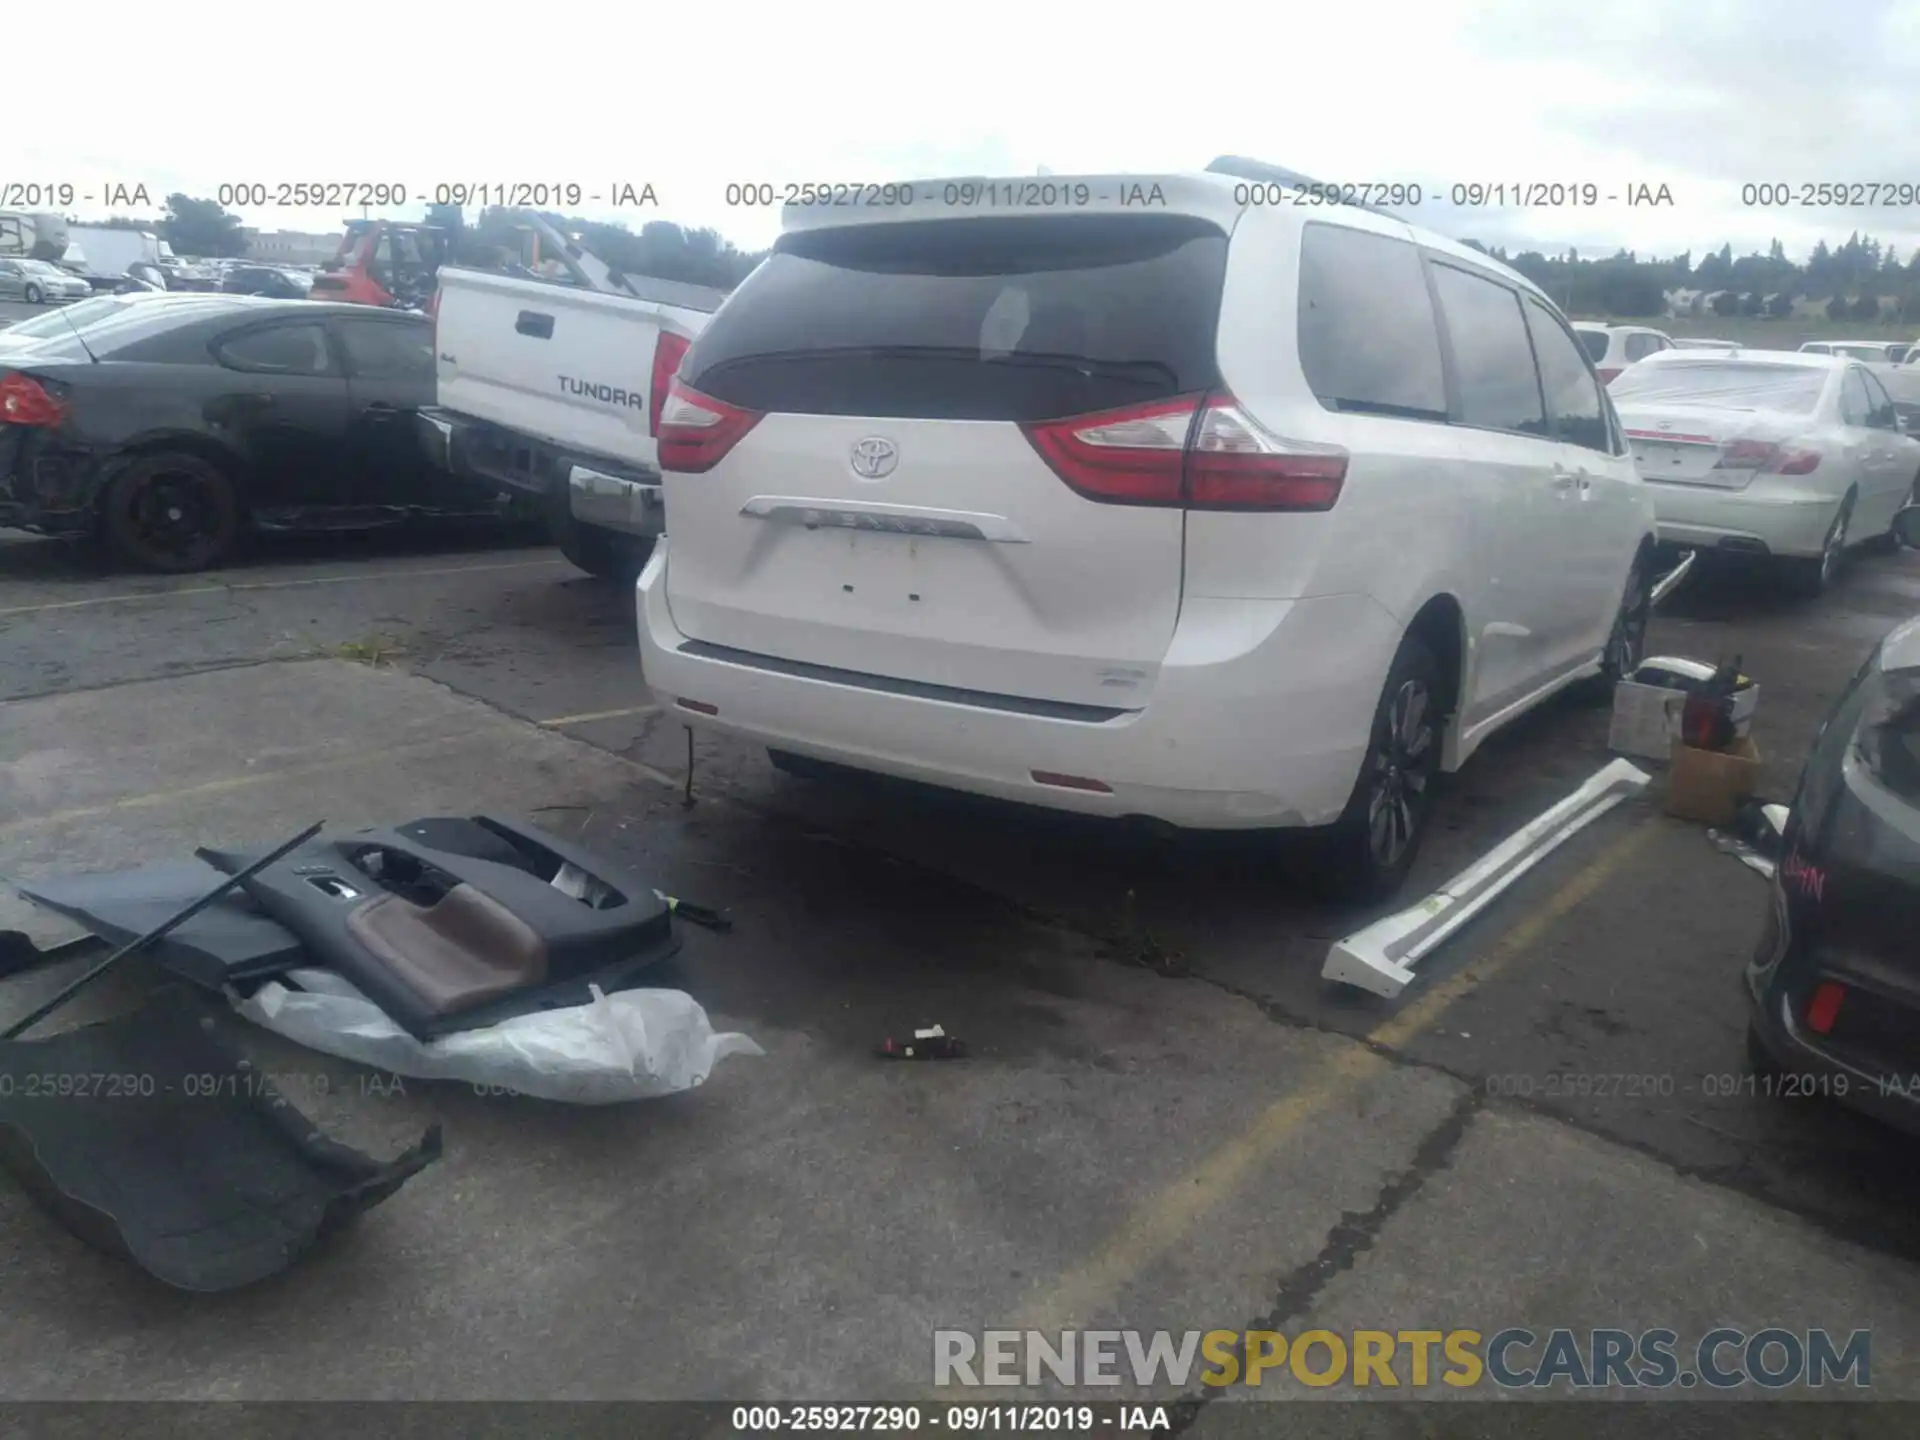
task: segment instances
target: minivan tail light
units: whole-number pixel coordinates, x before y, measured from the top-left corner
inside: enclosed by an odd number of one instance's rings
[[[1339,447],[1280,440],[1266,433],[1228,394],[1212,399],[1204,409],[1188,458],[1188,505],[1194,509],[1324,511],[1332,508],[1342,490],[1348,462],[1347,452]]]
[[[67,407],[48,387],[45,383],[21,372],[9,372],[0,377],[0,423],[36,427],[57,427],[66,416]]]
[[[762,413],[739,408],[700,393],[676,378],[671,383],[657,427],[659,465],[662,470],[700,474],[712,469],[762,418]]]
[[[691,343],[687,338],[663,329],[658,334],[653,362],[649,406],[649,435],[659,436],[662,415],[670,387],[682,360],[691,347]]]
[[[1206,398],[1187,397],[1021,426],[1030,443],[1061,479],[1085,498],[1110,503],[1247,511],[1325,511],[1337,501],[1347,468],[1348,452],[1337,447],[1284,440],[1267,432],[1224,390]]]
[[[1610,385],[1623,371],[1624,367],[1603,367],[1596,372],[1603,384]]]
[[[1111,503],[1178,506],[1182,504],[1187,440],[1198,403],[1192,396],[1046,422],[1022,424],[1022,430],[1039,455],[1069,487],[1089,499]]]

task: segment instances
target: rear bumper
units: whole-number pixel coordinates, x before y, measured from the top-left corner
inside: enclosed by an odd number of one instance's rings
[[[1839,498],[1822,493],[1782,489],[1727,491],[1649,481],[1645,485],[1655,504],[1659,539],[1664,544],[1691,548],[1813,558],[1820,554],[1839,505]]]
[[[638,581],[636,596],[642,662],[648,684],[680,721],[816,759],[995,798],[1096,815],[1141,816],[1196,829],[1286,828],[1326,824],[1338,818],[1352,792],[1387,669],[1400,640],[1400,623],[1369,597],[1352,595],[1293,601],[1187,600],[1147,708],[1095,719],[1069,718],[981,696],[976,704],[845,672],[792,673],[795,668],[691,642],[673,621],[667,593],[671,542],[662,542]],[[1111,787],[1106,792],[1040,783],[1034,772],[1094,779]],[[679,706],[685,699],[718,711],[704,715]]]
[[[417,434],[435,466],[495,499],[502,491],[536,497],[552,506],[564,503],[576,521],[634,536],[655,537],[664,531],[664,507],[659,474],[572,450],[445,409],[425,408],[418,412]]]
[[[1827,1097],[1920,1136],[1920,968],[1911,943],[1910,918],[1920,897],[1920,841],[1905,827],[1889,824],[1882,811],[1887,796],[1850,761],[1835,765],[1816,756],[1794,802],[1781,865],[1772,883],[1767,924],[1744,974],[1753,1032],[1769,1055],[1793,1077],[1813,1077],[1786,1092]],[[1804,1018],[1816,989],[1829,981],[1843,987],[1844,999],[1827,1033],[1815,1033]],[[1801,818],[1808,809],[1820,812],[1818,827],[1810,831]],[[1810,784],[1827,793],[1809,804]]]
[[[0,528],[17,528],[48,536],[75,537],[90,535],[95,528],[100,466],[93,452],[60,443],[57,431],[0,424]]]

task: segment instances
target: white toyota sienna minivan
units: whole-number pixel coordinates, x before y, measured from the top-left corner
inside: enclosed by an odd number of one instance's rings
[[[687,722],[762,742],[786,768],[823,761],[1037,805],[1200,828],[1325,827],[1337,874],[1357,893],[1378,899],[1402,881],[1429,818],[1435,773],[1458,767],[1490,732],[1575,680],[1609,682],[1638,663],[1650,607],[1655,518],[1603,388],[1561,314],[1532,283],[1481,253],[1374,210],[1328,202],[1288,172],[1225,158],[1201,174],[924,182],[788,209],[776,248],[720,309],[681,365],[659,425],[668,532],[636,586],[642,663],[651,688]]]

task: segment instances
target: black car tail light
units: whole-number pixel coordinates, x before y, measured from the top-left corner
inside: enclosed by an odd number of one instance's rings
[[[64,388],[21,372],[8,372],[0,376],[0,423],[37,427],[57,427],[64,419],[68,408],[64,398]]]
[[[1820,1035],[1830,1034],[1839,1016],[1846,994],[1846,988],[1838,982],[1824,981],[1817,986],[1808,1001],[1805,1013],[1805,1021],[1807,1028]]]

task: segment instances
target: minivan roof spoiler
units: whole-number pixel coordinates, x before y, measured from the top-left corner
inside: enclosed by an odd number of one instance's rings
[[[1208,172],[1232,176],[1240,179],[1281,184],[1293,189],[1315,189],[1324,194],[1338,195],[1340,187],[1315,180],[1296,171],[1243,157],[1229,155],[1217,157],[1205,168]],[[1405,223],[1404,218],[1380,207],[1362,203],[1342,201],[1347,207],[1364,211],[1388,219]]]

